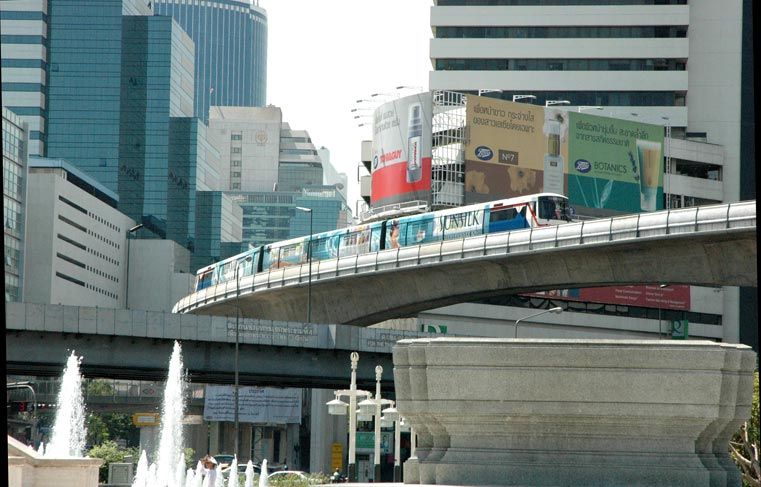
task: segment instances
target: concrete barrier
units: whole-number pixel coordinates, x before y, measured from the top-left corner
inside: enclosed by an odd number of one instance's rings
[[[405,464],[405,482],[426,484],[556,486],[740,486],[739,473],[727,453],[728,439],[750,415],[755,354],[749,347],[703,341],[523,340],[462,338],[402,339],[393,350],[397,408],[418,434],[417,459]]]
[[[44,458],[33,449],[8,435],[8,487],[98,487],[99,468],[104,460],[91,458],[69,459],[56,459]]]

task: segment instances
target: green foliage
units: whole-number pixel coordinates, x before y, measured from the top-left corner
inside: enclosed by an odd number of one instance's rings
[[[87,417],[87,430],[86,443],[89,445],[100,445],[105,443],[110,437],[107,425],[100,414],[89,413]]]
[[[731,455],[741,472],[743,487],[751,487],[761,485],[761,479],[758,478],[758,473],[759,431],[759,373],[755,371],[753,397],[750,420],[746,423],[747,429],[747,441],[742,429],[735,434],[730,442],[730,449]],[[754,469],[752,465],[756,465]]]
[[[188,468],[195,468],[196,464],[195,460],[194,462],[195,450],[192,448],[188,447],[188,448],[183,449],[186,466]]]
[[[104,459],[104,461],[99,470],[99,482],[106,482],[108,479],[108,465],[111,463],[119,463],[123,462],[126,455],[132,455],[135,460],[137,457],[137,453],[136,448],[120,449],[116,443],[112,441],[106,441],[94,447],[88,452],[88,457]]]
[[[134,435],[132,434],[136,429],[129,415],[121,413],[89,413],[87,417],[87,436],[86,443],[89,445],[98,445],[103,443],[108,440],[115,440],[120,438],[128,441]]]
[[[114,394],[114,388],[112,384],[108,381],[103,379],[92,379],[87,382],[86,389],[86,395],[91,396],[109,396]]]

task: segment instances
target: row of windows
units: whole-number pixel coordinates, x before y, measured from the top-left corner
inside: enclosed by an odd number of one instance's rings
[[[0,64],[5,68],[35,68],[46,69],[48,64],[43,60],[39,59],[23,59],[3,58],[0,60]],[[12,108],[12,110],[16,110]]]
[[[45,37],[41,36],[33,35],[0,35],[0,42],[3,44],[34,44],[43,45],[45,42]]]
[[[21,155],[24,151],[23,132],[20,128],[10,123],[3,122],[2,127],[3,155],[15,161],[20,161]]]
[[[491,70],[500,71],[516,70],[521,71],[653,71],[686,71],[686,61],[682,60],[658,58],[660,59],[436,59],[436,70],[464,70],[487,71]]]
[[[510,38],[545,38],[549,39],[557,38],[687,38],[687,26],[584,26],[536,26],[532,27],[498,26],[437,26],[435,30],[435,38],[482,38],[487,39]]]
[[[57,271],[56,276],[67,281],[78,285],[94,291],[114,299],[119,299],[117,294],[93,285],[86,283],[81,280],[68,275]]]
[[[5,272],[5,298],[6,302],[15,302],[20,300],[20,289],[19,280],[17,276]]]
[[[89,211],[65,197],[59,195],[58,199],[62,202],[82,213],[89,216],[93,219],[113,230],[118,232],[120,230],[117,226],[103,218]],[[69,221],[72,225],[104,242],[118,250],[121,246],[119,244],[90,230],[83,226]],[[59,216],[59,219],[64,219],[64,217]]]
[[[11,199],[4,195],[4,228],[17,232],[21,232],[22,217],[20,204],[16,201]]]
[[[47,21],[47,15],[40,11],[16,11],[0,10],[0,20],[38,20]]]
[[[533,95],[537,97],[533,103],[544,106],[547,100],[568,100],[572,106],[685,106],[685,93],[669,91],[656,92],[644,91],[596,91],[592,92],[580,91],[547,91],[541,92],[535,91],[529,92],[519,91],[504,91],[502,92],[489,93],[489,97],[497,98],[512,101],[512,95]],[[469,94],[477,94],[477,91],[463,91]]]
[[[23,168],[9,159],[4,157],[3,162],[3,190],[4,194],[16,200],[21,200],[23,192],[23,185],[24,183],[22,174]]]
[[[317,151],[316,150],[308,149],[281,149],[280,152],[282,154],[288,154],[309,155],[318,155]]]
[[[107,262],[116,266],[120,265],[119,261],[108,256],[94,249],[90,248],[79,242],[73,239],[59,233],[57,235],[58,239],[62,241],[67,243],[98,257]]]
[[[43,92],[44,88],[44,85],[37,83],[29,83],[11,82],[5,83],[5,81],[2,85],[2,91],[17,92]]]
[[[47,115],[46,110],[40,107],[32,107],[15,106],[11,107],[7,107],[15,113],[20,116],[40,116],[44,117]]]
[[[593,6],[604,5],[686,5],[688,0],[438,0],[437,5],[440,6],[574,6],[589,5]]]

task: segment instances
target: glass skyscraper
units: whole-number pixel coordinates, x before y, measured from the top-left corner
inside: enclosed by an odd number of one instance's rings
[[[155,14],[172,16],[194,41],[196,46],[195,73],[195,115],[208,124],[210,106],[264,106],[266,98],[267,19],[265,10],[247,1],[225,0],[157,0],[154,4]]]
[[[118,191],[122,35],[125,15],[152,15],[150,3],[143,0],[72,0],[63,2],[50,2],[48,12],[49,35],[48,39],[47,152],[48,157],[66,159],[95,178],[113,191]]]

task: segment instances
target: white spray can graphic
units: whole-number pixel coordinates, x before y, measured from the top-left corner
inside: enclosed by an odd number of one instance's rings
[[[409,105],[408,118],[408,123],[407,138],[408,136],[407,151],[408,160],[407,162],[406,183],[414,183],[422,179],[422,156],[421,152],[422,134],[422,117],[421,119],[422,106],[419,102]]]

